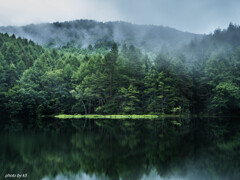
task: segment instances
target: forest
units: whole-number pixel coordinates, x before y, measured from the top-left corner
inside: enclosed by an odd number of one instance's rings
[[[49,47],[38,44],[30,40],[5,33],[0,33],[0,114],[10,116],[35,116],[61,114],[194,114],[231,115],[240,113],[240,26],[230,24],[228,28],[224,30],[217,29],[211,34],[193,40],[189,43],[173,51],[170,47],[166,50],[160,50],[156,53],[147,53],[133,44],[116,42],[112,40],[99,41],[86,47],[77,47],[71,44],[59,47]]]

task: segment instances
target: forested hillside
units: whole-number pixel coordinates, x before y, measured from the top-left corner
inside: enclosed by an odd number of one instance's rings
[[[77,20],[75,21],[66,22],[60,23],[58,22],[54,23],[50,23],[30,25],[25,26],[21,27],[12,26],[4,27],[0,27],[0,32],[5,33],[14,34],[18,36],[30,39],[39,44],[49,47],[70,47],[85,48],[89,45],[94,44],[99,44],[105,43],[110,41],[114,41],[120,44],[124,43],[128,45],[132,44],[141,49],[147,51],[157,51],[170,47],[175,49],[187,44],[193,39],[199,39],[203,36],[191,33],[183,32],[170,28],[161,26],[147,25],[137,25],[129,23],[123,22],[108,22],[104,23],[91,20]]]
[[[239,113],[240,107],[240,47],[240,27],[231,25],[227,30],[218,30],[213,34],[207,36],[201,40],[195,40],[181,50],[172,54],[161,53],[154,57],[149,57],[134,45],[127,45],[110,41],[106,44],[105,42],[98,42],[85,48],[79,48],[74,46],[54,48],[44,48],[31,41],[0,33],[0,97],[1,101],[0,108],[2,114],[21,116],[47,115],[64,113],[71,114],[178,114],[189,113],[228,114]]]
[[[41,46],[37,45],[32,41],[28,41],[27,39],[16,38],[13,34],[10,38],[8,34],[0,34],[0,103],[0,112],[3,113],[12,114],[11,110],[18,105],[22,104],[12,97],[19,87],[18,85],[21,78],[24,72],[28,69],[32,67],[36,59],[45,51]],[[19,109],[20,111],[23,109]],[[15,110],[18,111],[18,109]]]

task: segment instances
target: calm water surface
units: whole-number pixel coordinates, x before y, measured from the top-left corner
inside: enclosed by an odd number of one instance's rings
[[[0,137],[1,141],[0,146],[0,179],[19,179],[9,176],[20,175],[26,175],[20,179],[40,180],[79,180],[153,180],[240,180],[240,118],[176,118],[172,118],[149,120],[97,120],[77,119],[73,120],[69,119],[65,120],[44,118],[40,119],[23,120],[17,119],[6,119],[2,118],[0,122]]]

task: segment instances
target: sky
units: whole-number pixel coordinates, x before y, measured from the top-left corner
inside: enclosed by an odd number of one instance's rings
[[[0,0],[0,26],[15,25],[19,26],[34,23],[53,22],[60,21],[58,22],[80,19],[91,19],[104,22],[109,21],[125,21],[137,24],[142,24],[161,25],[175,28],[182,31],[205,34],[212,32],[217,28],[227,28],[230,22],[234,24],[240,24],[240,0]]]

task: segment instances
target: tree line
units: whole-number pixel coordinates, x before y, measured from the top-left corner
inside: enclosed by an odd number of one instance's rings
[[[240,49],[235,41],[231,41],[226,36],[238,38],[235,34],[240,34],[239,27],[230,25],[228,30],[218,31],[200,41],[194,41],[180,51],[170,54],[163,52],[156,55],[148,55],[143,53],[133,45],[119,44],[112,42],[94,45],[84,49],[73,47],[55,48],[44,48],[31,41],[6,34],[0,34],[0,108],[1,114],[20,116],[29,116],[58,114],[62,113],[73,114],[181,114],[186,113],[231,114],[239,112],[240,104]]]

